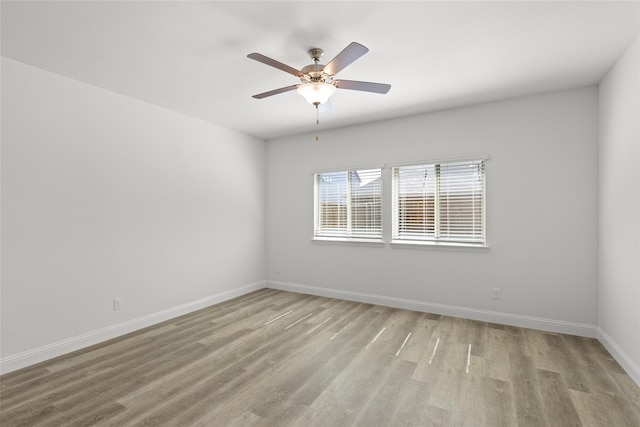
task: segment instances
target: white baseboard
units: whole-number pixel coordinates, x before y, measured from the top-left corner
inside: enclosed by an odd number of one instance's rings
[[[633,380],[640,388],[640,368],[626,353],[602,328],[598,327],[597,330],[597,338]]]
[[[238,297],[265,287],[265,281],[260,281],[184,304],[134,319],[50,344],[6,357],[0,359],[0,373],[4,374],[19,369],[106,341],[179,316],[222,302]]]
[[[521,315],[498,312],[455,306],[370,294],[352,292],[326,288],[273,281],[267,281],[267,287],[275,289],[347,300],[405,309],[487,322],[580,336],[592,338],[597,338],[597,326]]]

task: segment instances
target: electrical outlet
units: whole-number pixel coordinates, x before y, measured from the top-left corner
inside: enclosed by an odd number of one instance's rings
[[[493,288],[493,299],[500,300],[501,298],[501,289],[499,288]]]
[[[113,309],[114,311],[121,310],[123,307],[123,299],[124,298],[121,297],[113,299]]]
[[[279,274],[280,273],[280,269],[279,265],[275,265],[274,268],[274,270],[275,274]]]

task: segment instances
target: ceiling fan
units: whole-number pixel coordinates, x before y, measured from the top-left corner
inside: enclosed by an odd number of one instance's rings
[[[339,89],[346,89],[384,94],[390,90],[391,85],[378,83],[349,80],[337,80],[333,77],[346,67],[369,51],[366,47],[356,42],[352,42],[334,58],[325,65],[319,63],[325,51],[318,48],[312,48],[308,52],[314,63],[299,70],[258,53],[250,53],[247,57],[291,74],[299,78],[301,83],[254,95],[253,98],[260,99],[290,91],[295,90],[317,109],[319,105],[323,104]]]

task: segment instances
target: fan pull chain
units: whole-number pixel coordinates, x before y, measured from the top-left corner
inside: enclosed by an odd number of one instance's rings
[[[316,110],[316,125],[319,126],[319,107],[318,109],[319,104],[317,103],[315,104]],[[317,141],[319,140],[319,136],[317,131],[316,133],[315,140]]]

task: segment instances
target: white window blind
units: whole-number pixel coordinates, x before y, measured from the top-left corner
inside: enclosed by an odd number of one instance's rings
[[[315,216],[314,237],[382,239],[382,172],[381,168],[319,173],[314,175],[315,185]]]
[[[439,163],[396,167],[392,168],[393,182],[393,239],[397,241],[423,241],[472,244],[484,245],[486,241],[485,230],[485,160],[473,160],[448,163]]]

